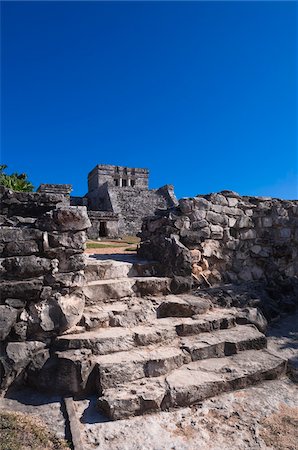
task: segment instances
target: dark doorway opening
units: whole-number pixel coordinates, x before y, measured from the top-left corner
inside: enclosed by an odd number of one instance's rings
[[[107,237],[107,226],[106,222],[100,222],[99,229],[99,237]]]

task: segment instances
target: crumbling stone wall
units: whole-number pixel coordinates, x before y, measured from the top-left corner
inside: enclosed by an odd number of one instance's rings
[[[265,197],[242,197],[231,191],[224,191],[220,193],[181,199],[177,208],[170,209],[164,214],[148,218],[143,223],[140,256],[159,261],[162,274],[175,277],[181,290],[188,287],[193,283],[202,287],[218,286],[224,283],[265,282],[275,279],[298,278],[298,201],[288,201]]]
[[[81,287],[84,282],[84,252],[86,237],[86,230],[90,225],[86,208],[69,206],[69,199],[63,194],[42,192],[34,193],[13,192],[0,185],[1,207],[1,215],[0,246],[1,250],[0,269],[1,273],[0,290],[0,320],[1,362],[0,366],[2,386],[6,386],[21,372],[35,352],[43,350],[52,338],[78,323],[81,317],[85,302]]]

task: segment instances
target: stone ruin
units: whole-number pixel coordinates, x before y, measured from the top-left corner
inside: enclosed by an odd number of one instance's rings
[[[268,197],[257,197],[241,196],[231,191],[223,191],[219,193],[180,199],[178,206],[144,220],[141,236],[140,256],[160,262],[160,275],[173,278],[172,288],[175,292],[184,291],[195,285],[201,289],[215,287],[228,284],[243,285],[248,289],[256,291],[256,287],[267,286],[262,294],[255,292],[254,304],[258,304],[258,297],[263,310],[269,318],[279,314],[282,309],[289,312],[294,310],[298,302],[297,294],[298,256],[298,201],[281,200]]]
[[[154,214],[157,209],[164,209],[174,206],[177,202],[172,185],[166,185],[158,189],[148,189],[149,170],[141,168],[129,168],[120,166],[106,165],[98,165],[88,174],[88,193],[83,197],[71,197],[71,205],[78,205],[87,206],[88,210],[88,214],[92,224],[88,231],[88,238],[95,239],[106,237],[116,238],[125,235],[136,235],[141,229],[142,221],[144,217]]]
[[[1,376],[3,387],[8,386],[23,370],[28,364],[33,353],[44,349],[53,338],[75,325],[80,320],[84,307],[85,301],[82,289],[84,282],[84,271],[85,263],[83,254],[85,247],[86,231],[90,226],[86,208],[69,206],[69,199],[61,187],[62,193],[58,194],[43,192],[33,193],[13,192],[0,185],[1,205],[1,225],[0,236],[1,258],[0,268],[1,272],[0,297]]]
[[[41,390],[57,392],[64,396],[86,395],[92,393],[98,396],[97,408],[113,420],[194,404],[220,393],[249,386],[263,380],[276,378],[287,371],[287,361],[266,350],[266,317],[270,319],[282,311],[293,311],[297,304],[297,240],[298,202],[267,198],[243,197],[229,191],[181,200],[167,209],[157,211],[155,215],[144,219],[139,257],[121,261],[96,259],[84,255],[86,232],[91,226],[85,206],[70,206],[69,189],[60,185],[60,193],[53,193],[53,187],[43,186],[38,193],[20,193],[1,188],[1,218],[0,245],[2,250],[0,291],[1,295],[1,345],[0,362],[1,388],[4,394],[10,385],[27,384]]]

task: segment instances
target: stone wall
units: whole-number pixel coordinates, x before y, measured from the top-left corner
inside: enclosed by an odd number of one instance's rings
[[[34,193],[13,192],[0,185],[1,207],[1,215],[0,246],[1,250],[0,269],[1,273],[0,298],[1,381],[4,388],[22,371],[34,352],[43,350],[54,337],[77,324],[81,317],[85,302],[81,287],[84,282],[84,252],[86,237],[86,230],[90,225],[86,208],[69,206],[69,199],[63,194],[42,192]]]
[[[165,186],[157,190],[152,190],[142,189],[135,187],[134,188],[128,187],[119,189],[111,187],[108,188],[108,196],[114,213],[118,214],[119,218],[119,235],[135,235],[141,231],[143,218],[155,214],[156,210],[161,209],[166,209],[175,204],[176,200],[174,195],[172,186]]]
[[[289,201],[263,197],[242,197],[231,191],[224,191],[220,193],[181,199],[177,208],[173,208],[164,214],[148,218],[144,221],[141,238],[140,256],[160,261],[161,274],[176,277],[178,285],[180,280],[180,290],[193,284],[203,287],[217,286],[227,283],[264,282],[293,278],[298,279],[298,201]]]

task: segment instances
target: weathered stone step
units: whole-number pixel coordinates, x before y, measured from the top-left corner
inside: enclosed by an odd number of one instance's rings
[[[133,258],[128,256],[126,261],[119,261],[111,259],[105,260],[100,260],[93,257],[86,257],[85,260],[86,264],[85,271],[85,277],[88,282],[106,279],[112,279],[132,277],[141,277],[156,276],[156,263],[147,261],[139,260],[134,257]]]
[[[202,336],[200,335],[189,338],[178,338],[171,341],[170,345],[158,346],[155,345],[123,352],[119,352],[96,357],[95,360],[99,367],[99,381],[100,391],[107,388],[115,387],[119,384],[145,377],[156,377],[165,374],[178,367],[189,362],[208,358],[228,356],[245,350],[265,348],[267,343],[266,337],[252,325],[250,326],[240,326],[227,330],[221,330]]]
[[[197,296],[189,294],[183,294],[179,295],[167,295],[157,309],[157,316],[161,318],[170,317],[191,317],[198,314],[202,314],[206,312],[210,309],[212,309],[213,305],[211,301],[207,299],[201,298]]]
[[[185,336],[196,335],[200,333],[204,333],[222,329],[226,329],[236,326],[237,314],[240,311],[235,308],[230,309],[216,308],[215,309],[208,311],[204,314],[196,315],[190,318],[173,318],[175,317],[161,318],[157,319],[157,323],[164,326],[173,326],[179,336]]]
[[[156,378],[146,378],[119,385],[115,388],[106,389],[103,396],[98,399],[98,408],[113,420],[121,419],[150,412],[154,412],[171,408],[188,406],[202,401],[207,398],[229,391],[247,387],[263,380],[276,378],[286,371],[286,361],[271,354],[265,350],[248,350],[231,356],[192,362],[172,371],[169,375]]]
[[[150,323],[129,328],[123,327],[113,327],[92,329],[91,331],[70,333],[59,336],[53,345],[58,350],[62,351],[72,349],[91,349],[94,354],[105,354],[115,352],[128,350],[136,346],[145,346],[153,343],[166,341],[181,336],[190,336],[222,329],[227,329],[236,326],[238,310],[235,308],[231,309],[216,308],[203,314],[189,318],[169,318],[155,319]]]
[[[186,350],[191,356],[192,361],[200,360],[209,358],[230,356],[244,350],[257,350],[266,348],[267,344],[267,340],[264,334],[259,332],[254,325],[238,325],[233,328],[218,330],[213,332],[201,334],[196,336],[184,337],[180,339],[180,348]]]
[[[156,316],[156,311],[151,301],[137,297],[124,300],[107,303],[101,303],[85,307],[80,324],[84,326],[86,330],[90,331],[95,329],[109,326],[116,327],[130,327],[139,325],[148,322],[152,322]]]
[[[86,297],[86,304],[89,305],[101,302],[107,302],[111,300],[118,300],[126,297],[139,296],[154,295],[156,296],[170,294],[170,278],[162,277],[132,277],[130,278],[124,278],[103,280],[93,281],[86,284],[83,288],[84,293]]]
[[[112,327],[99,329],[92,331],[70,335],[63,335],[57,338],[53,345],[55,349],[61,351],[79,349],[90,349],[94,355],[103,355],[115,352],[126,351],[138,346],[146,346],[154,343],[163,342],[174,339],[177,337],[174,327],[165,325],[159,326],[158,324],[154,326],[139,326],[131,328],[117,327]]]
[[[170,346],[163,346],[159,347],[153,346],[140,349],[136,349],[124,352],[119,352],[95,357],[95,361],[99,368],[97,384],[100,393],[105,389],[115,387],[120,384],[146,377],[157,377],[169,373],[170,371],[179,367],[186,363],[191,362],[191,357],[189,353],[180,349],[177,342],[178,348],[173,346],[173,341]]]

